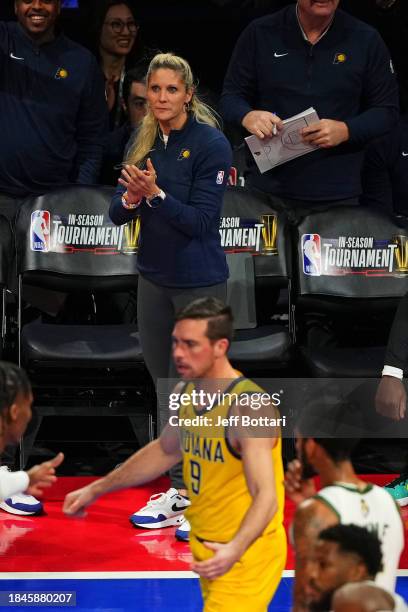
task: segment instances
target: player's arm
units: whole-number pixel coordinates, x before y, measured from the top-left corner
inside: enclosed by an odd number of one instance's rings
[[[397,420],[404,418],[406,412],[407,396],[402,378],[404,370],[408,362],[408,292],[401,300],[391,329],[386,352],[385,361],[385,365],[382,378],[377,391],[375,401],[377,411],[384,416]]]
[[[69,493],[65,499],[63,510],[66,514],[76,514],[92,503],[103,494],[128,487],[137,486],[154,479],[165,472],[181,460],[182,457],[177,427],[167,425],[158,439],[150,443],[131,456],[126,462],[103,478],[96,481],[85,487]]]
[[[255,427],[253,431],[249,428],[242,428],[238,426],[229,440],[240,453],[248,489],[252,498],[252,502],[237,532],[231,541],[226,544],[205,542],[205,546],[216,553],[211,559],[193,564],[193,570],[203,577],[213,579],[226,573],[243,555],[249,547],[263,532],[277,511],[278,507],[272,456],[272,450],[278,439],[272,435],[279,432],[272,432],[271,437],[260,437],[261,429]],[[273,408],[268,408],[256,413],[257,417],[263,415],[272,416],[278,412]],[[237,411],[241,414],[250,413],[253,418],[254,412],[246,407]]]
[[[308,606],[309,588],[310,566],[313,561],[314,547],[318,534],[325,528],[338,523],[338,518],[334,511],[317,499],[315,498],[306,500],[297,507],[293,523],[293,542],[295,550],[295,575],[293,612],[305,612],[310,609]]]

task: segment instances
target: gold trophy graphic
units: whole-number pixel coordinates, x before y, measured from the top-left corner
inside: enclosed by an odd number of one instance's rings
[[[263,247],[261,253],[267,255],[275,255],[279,252],[276,245],[277,239],[277,216],[275,215],[266,214],[259,217],[263,225],[262,229]]]
[[[124,229],[125,239],[125,245],[123,251],[128,254],[132,254],[137,253],[138,249],[138,244],[139,240],[141,223],[141,218],[138,214],[133,220],[126,224]]]
[[[402,235],[397,235],[393,237],[393,243],[397,245],[394,250],[396,263],[396,272],[400,274],[408,274],[408,236]]]

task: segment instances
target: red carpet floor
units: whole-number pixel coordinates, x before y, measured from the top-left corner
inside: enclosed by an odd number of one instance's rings
[[[145,503],[151,493],[168,489],[167,479],[161,479],[148,486],[110,494],[99,500],[89,508],[84,518],[69,518],[62,514],[61,509],[63,500],[66,493],[87,483],[93,479],[82,477],[61,477],[55,486],[48,490],[44,499],[46,515],[37,517],[13,516],[0,510],[0,572],[97,572],[190,571],[190,558],[189,545],[175,541],[173,528],[158,530],[136,530],[128,521],[129,515]],[[388,475],[375,475],[364,479],[383,485],[393,477]],[[285,524],[289,525],[293,512],[293,505],[288,500],[285,511]],[[408,569],[408,553],[405,549],[401,559],[401,569]],[[289,553],[287,569],[293,569],[293,554]],[[408,531],[408,507],[402,513]]]

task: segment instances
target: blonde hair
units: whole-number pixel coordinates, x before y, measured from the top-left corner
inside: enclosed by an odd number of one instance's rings
[[[178,73],[187,91],[191,91],[193,95],[188,105],[188,110],[195,118],[198,122],[207,124],[220,130],[219,123],[212,109],[200,100],[195,92],[195,83],[191,68],[186,60],[178,56],[171,53],[161,53],[154,56],[150,63],[147,74],[147,87],[153,73],[160,69],[169,69]],[[159,124],[157,120],[150,109],[149,109],[140,126],[135,140],[130,147],[125,163],[132,164],[142,167],[153,146],[159,131]]]

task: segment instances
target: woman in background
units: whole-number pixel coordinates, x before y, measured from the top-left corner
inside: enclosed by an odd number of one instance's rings
[[[139,25],[131,3],[126,0],[104,0],[100,4],[95,25],[94,45],[95,51],[99,58],[101,68],[104,74],[106,82],[106,94],[110,117],[110,130],[117,128],[125,122],[125,115],[122,105],[123,87],[126,71],[135,65],[142,54],[139,32]]]

